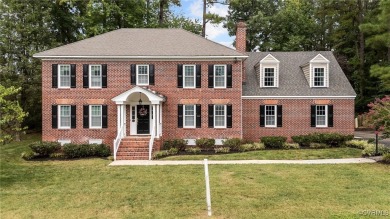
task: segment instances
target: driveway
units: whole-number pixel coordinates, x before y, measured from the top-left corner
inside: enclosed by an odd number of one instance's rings
[[[372,138],[375,139],[375,131],[355,131],[355,138],[359,138],[366,139]],[[382,137],[380,133],[379,136],[379,143],[383,144],[389,147],[390,147],[390,138],[382,139]]]

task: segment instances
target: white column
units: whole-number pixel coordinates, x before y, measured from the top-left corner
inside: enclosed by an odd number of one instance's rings
[[[117,105],[117,135],[120,131],[121,123],[121,106],[119,105]]]
[[[159,115],[160,115],[159,124],[158,124],[160,127],[160,136],[162,136],[162,130],[163,132],[162,125],[162,121],[163,117],[162,112],[162,104],[160,101],[160,108],[159,106],[160,110]]]
[[[154,130],[154,131],[153,135],[156,136],[156,119],[157,121],[156,117],[156,113],[157,115],[156,110],[156,104],[153,104],[153,120],[152,122],[153,126],[152,130]]]
[[[125,126],[123,128],[123,130],[124,136],[121,137],[123,137],[127,135],[126,132],[126,126],[124,125],[126,121],[126,105],[124,104],[121,105],[122,109],[122,120],[121,125]]]
[[[160,135],[159,119],[160,117],[160,112],[159,108],[160,110],[160,105],[156,105],[157,109],[156,118],[156,137],[159,137]]]

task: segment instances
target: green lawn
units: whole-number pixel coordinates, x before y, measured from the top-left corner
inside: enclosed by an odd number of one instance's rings
[[[255,151],[240,153],[219,154],[199,155],[184,155],[172,156],[166,157],[160,160],[202,160],[206,158],[210,160],[296,160],[319,159],[354,158],[361,157],[362,150],[354,148],[339,148],[317,149],[308,149],[286,150],[267,150]]]
[[[36,140],[38,135],[28,141],[0,146],[0,162],[1,166],[0,179],[1,186],[0,195],[1,218],[206,218],[204,182],[204,174],[202,165],[180,166],[108,167],[109,160],[95,158],[91,159],[67,161],[25,161],[19,158],[27,143]],[[381,164],[351,164],[349,165],[213,165],[209,167],[212,198],[213,218],[360,218],[359,212],[370,210],[382,210],[390,213],[390,166]]]

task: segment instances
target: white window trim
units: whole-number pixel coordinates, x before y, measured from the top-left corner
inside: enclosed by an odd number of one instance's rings
[[[319,88],[329,87],[329,65],[330,61],[320,54],[318,54],[311,60],[310,61],[310,70],[309,68],[310,74],[310,87]],[[314,68],[324,68],[324,86],[314,86]]]
[[[103,140],[101,139],[89,139],[88,142],[88,144],[102,144],[103,142]]]
[[[57,76],[58,78],[58,88],[71,88],[71,66],[68,64],[59,64],[58,67],[58,72],[57,70],[58,74]],[[61,86],[61,67],[63,66],[68,66],[69,68],[69,86]]]
[[[58,139],[57,142],[60,143],[61,146],[64,146],[66,144],[70,144],[71,142],[71,140],[69,139]]]
[[[227,105],[223,105],[218,104],[214,105],[213,114],[214,112],[213,116],[214,114],[214,121],[212,122],[214,122],[213,126],[214,124],[214,128],[226,128],[227,124]],[[224,126],[217,126],[215,125],[216,121],[215,116],[216,118],[216,106],[223,106],[224,108]]]
[[[102,114],[102,105],[89,105],[89,128],[92,129],[100,129],[102,128],[102,119],[103,115]],[[99,126],[92,126],[92,106],[99,106],[100,108],[100,117],[101,121],[100,123],[101,125]]]
[[[264,114],[264,121],[265,119],[264,123],[265,127],[277,127],[277,106],[275,105],[265,105],[264,110],[265,111]],[[267,106],[272,106],[274,107],[274,111],[275,113],[274,118],[275,124],[273,125],[267,125],[267,119],[266,121],[267,115],[267,109],[266,111]]]
[[[196,105],[183,105],[183,127],[186,128],[196,128]],[[194,116],[193,114],[194,120],[194,125],[192,126],[186,126],[186,124],[185,119],[187,115],[186,114],[186,110],[185,112],[186,106],[193,106],[194,108]],[[188,117],[190,116],[189,114]]]
[[[315,64],[313,64],[311,69],[312,73],[312,87],[328,87],[327,84],[328,79],[327,76],[327,66]],[[324,75],[323,79],[324,77],[323,85],[321,86],[315,85],[315,70],[316,68],[321,69],[321,68],[324,69]]]
[[[143,64],[139,64],[141,65],[136,65],[136,85],[149,85],[149,65]],[[141,66],[146,66],[147,68],[147,75],[146,73],[147,79],[147,83],[139,83],[139,72],[138,74],[139,68],[137,68]]]
[[[196,86],[196,65],[183,65],[183,73],[182,71],[183,77],[183,88],[195,88]],[[185,75],[185,67],[187,66],[193,66],[194,70],[194,77],[193,75],[194,81],[193,86],[186,86],[185,81],[186,76]]]
[[[72,113],[71,105],[58,105],[58,112],[57,110],[58,114],[57,112],[58,116],[57,114],[58,118],[58,129],[71,129],[71,121],[72,123],[71,119]],[[68,126],[61,126],[61,107],[63,107],[64,106],[68,106],[70,110],[70,117],[69,115],[70,121],[70,125]]]
[[[262,83],[263,87],[278,87],[277,82],[277,69],[278,69],[276,65],[274,66],[275,65],[269,66],[271,65],[266,65],[264,66],[263,64],[262,69],[263,79]],[[274,84],[273,86],[265,85],[265,70],[266,68],[270,68],[274,69],[274,75],[273,80],[274,78]]]
[[[89,65],[89,88],[95,89],[99,89],[102,88],[102,65],[97,65],[93,64],[95,65]],[[92,70],[91,72],[92,67],[95,67],[98,66],[100,67],[100,86],[92,86]]]
[[[314,105],[316,106],[315,111],[316,116],[315,119],[315,123],[316,127],[322,128],[327,127],[328,127],[328,105]],[[317,106],[325,106],[325,125],[317,125]]]
[[[213,73],[214,81],[213,87],[215,88],[226,88],[227,84],[227,65],[217,64],[219,65],[214,65]],[[218,86],[218,87],[215,85],[216,81],[215,79],[216,77],[216,67],[218,66],[224,66],[224,86]]]

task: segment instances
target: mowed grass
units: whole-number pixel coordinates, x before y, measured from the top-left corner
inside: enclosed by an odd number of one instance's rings
[[[162,160],[202,160],[206,158],[210,160],[297,160],[320,159],[326,159],[349,158],[359,158],[362,154],[362,150],[354,148],[343,147],[341,148],[313,149],[306,149],[284,150],[267,150],[253,151],[240,153],[218,154],[210,154],[188,155],[169,156],[161,159]]]
[[[25,161],[19,158],[22,151],[27,149],[26,145],[40,137],[36,136],[29,140],[0,147],[1,168],[0,181],[1,218],[207,218],[205,195],[203,165],[179,166],[133,166],[109,167],[110,160],[96,158],[92,159],[61,161]],[[390,166],[381,164],[351,164],[347,165],[213,165],[209,166],[212,202],[213,218],[357,218],[361,216],[359,212],[370,210],[390,211]]]

